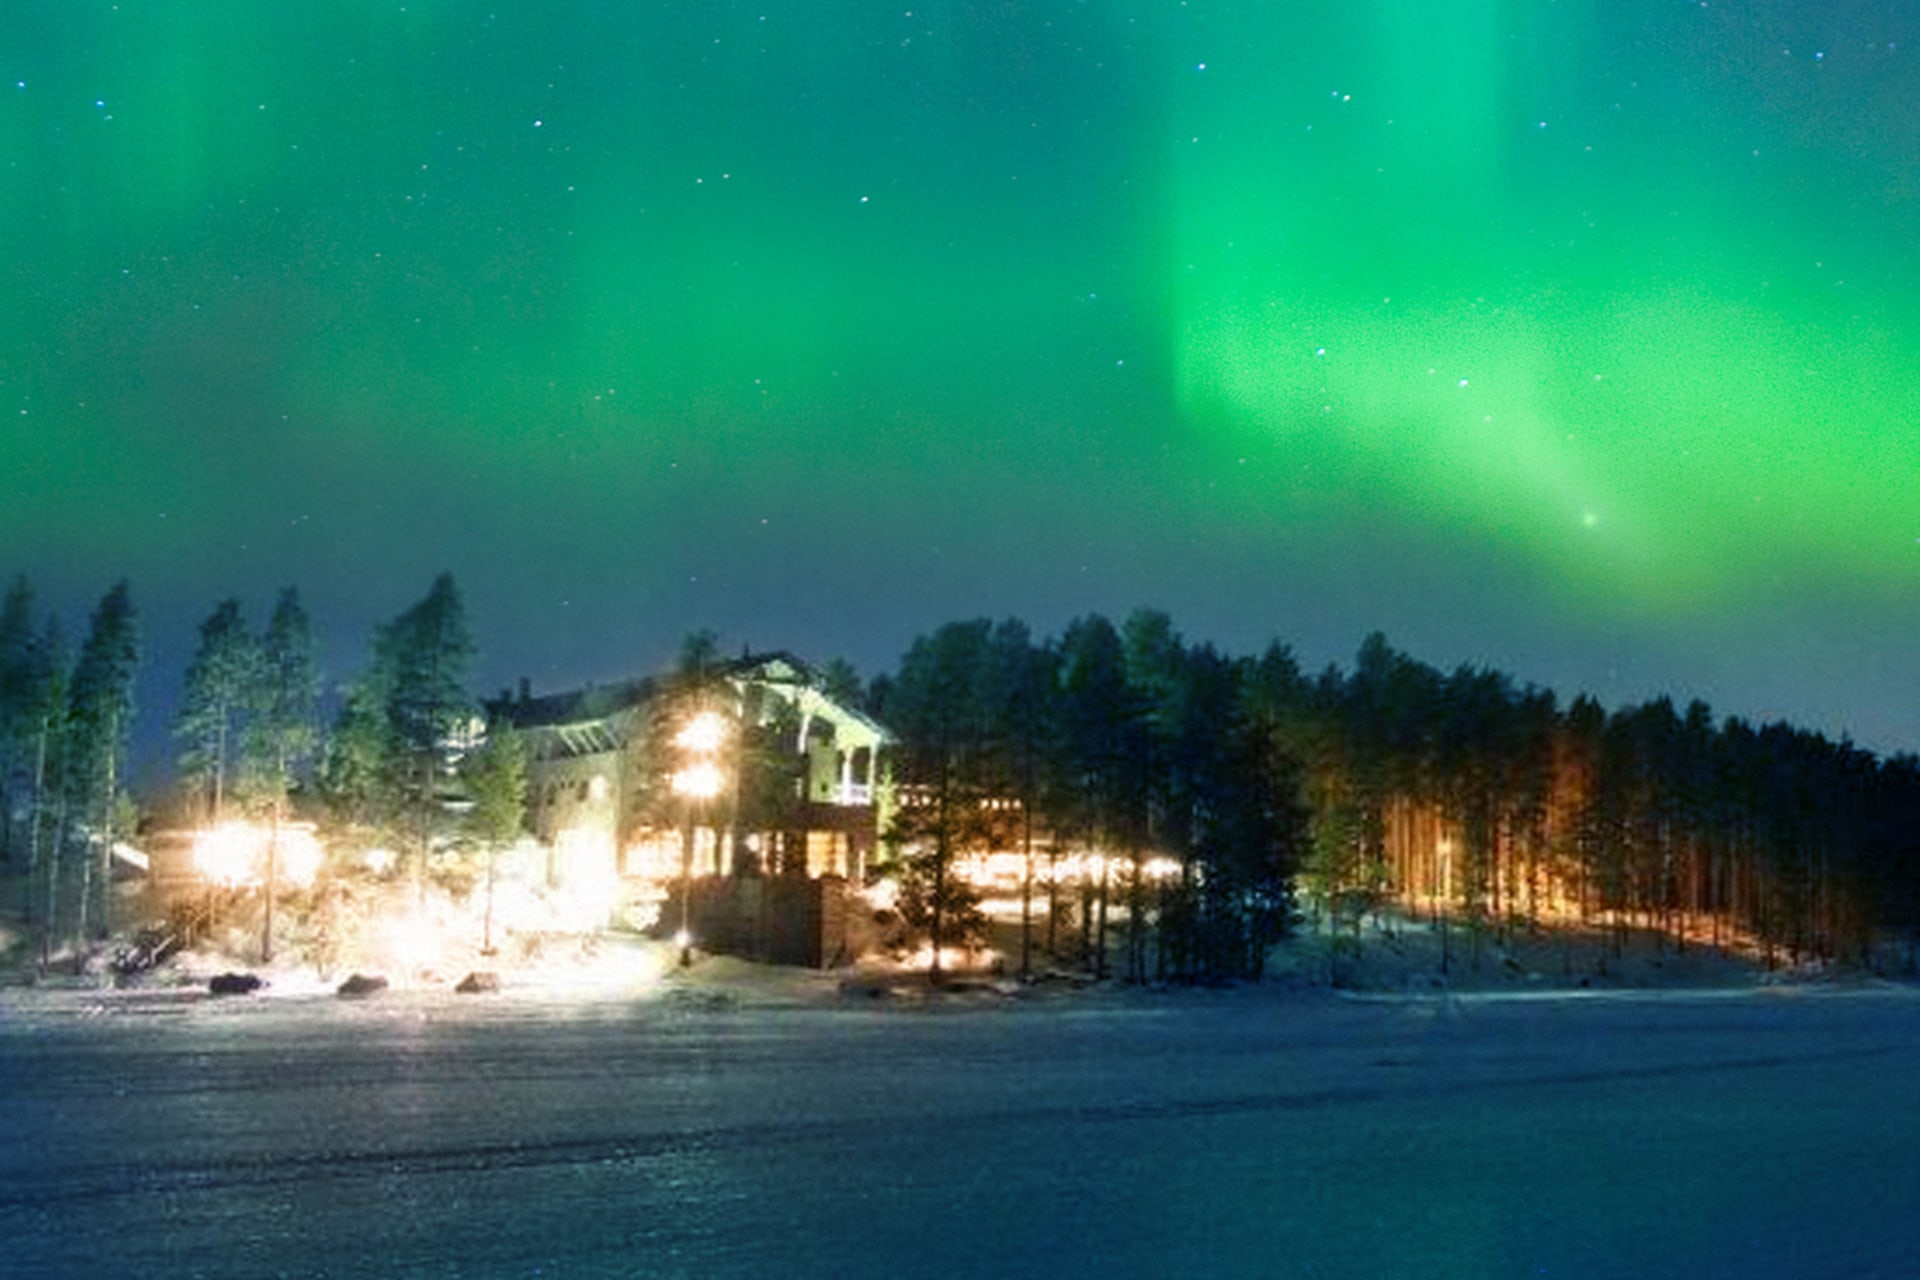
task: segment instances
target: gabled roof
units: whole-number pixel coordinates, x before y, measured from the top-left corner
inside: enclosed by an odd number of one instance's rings
[[[503,721],[523,731],[538,731],[552,738],[565,755],[589,754],[616,748],[624,729],[608,722],[618,715],[641,708],[660,691],[660,680],[645,677],[607,684],[597,684],[546,695],[506,695],[483,704],[489,720]],[[740,656],[717,667],[717,673],[737,688],[760,686],[791,703],[801,714],[856,729],[877,744],[892,742],[893,736],[869,715],[826,694],[818,671],[786,650]]]
[[[519,729],[554,728],[603,721],[611,715],[640,706],[652,695],[655,682],[647,677],[608,684],[591,684],[582,688],[538,696],[504,697],[485,703],[488,719],[501,719]]]
[[[722,665],[721,672],[727,679],[769,685],[802,685],[818,688],[821,682],[819,672],[788,651],[776,650],[758,654],[747,653]]]
[[[550,737],[556,749],[547,754],[555,756],[573,757],[603,754],[618,749],[622,743],[622,738],[605,719],[557,725],[534,727],[531,732]]]
[[[893,741],[893,736],[876,720],[826,693],[820,676],[812,667],[786,651],[772,651],[764,654],[747,654],[726,666],[725,675],[737,685],[757,685],[776,691],[804,715],[855,729],[878,745]]]

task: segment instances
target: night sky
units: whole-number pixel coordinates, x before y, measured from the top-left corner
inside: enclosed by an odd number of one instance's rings
[[[1350,0],[1128,0],[526,4],[15,1],[0,9],[0,415],[0,571],[25,573],[75,633],[112,579],[128,576],[146,626],[148,719],[166,714],[200,620],[230,593],[261,623],[281,584],[303,589],[335,680],[353,673],[370,631],[454,571],[481,643],[480,692],[526,676],[540,689],[658,669],[688,631],[887,670],[914,635],[957,617],[1018,615],[1046,634],[1081,613],[1164,607],[1187,635],[1242,652],[1284,638],[1310,667],[1348,659],[1369,629],[1441,668],[1472,661],[1612,704],[1669,692],[1755,719],[1783,717],[1887,751],[1920,747],[1920,14],[1905,0]]]

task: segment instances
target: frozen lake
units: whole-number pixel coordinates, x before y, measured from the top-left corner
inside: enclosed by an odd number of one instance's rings
[[[9,1009],[0,1027],[0,1272],[7,1276],[856,1277],[1085,1276],[1594,1277],[1915,1276],[1920,1264],[1920,999],[1907,992],[1805,992],[1647,998],[1372,1003],[1248,993],[982,1010],[689,1008],[654,1001],[545,1010],[515,1000],[391,999],[376,1004],[243,1002],[93,1013]]]

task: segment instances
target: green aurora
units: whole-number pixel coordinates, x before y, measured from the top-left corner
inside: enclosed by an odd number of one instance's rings
[[[1287,638],[1312,662],[1344,658],[1371,628],[1440,666],[1469,660],[1607,699],[1698,693],[1729,714],[1784,716],[1892,750],[1920,745],[1920,366],[1920,15],[1894,0],[1462,0],[1458,3],[857,3],[293,4],[28,1],[0,13],[6,310],[0,314],[0,546],[70,616],[118,574],[131,576],[166,686],[216,599],[301,584],[344,675],[368,626],[407,605],[444,566],[467,587],[494,682],[613,677],[660,662],[689,628],[887,667],[915,632],[970,613],[1017,614],[1048,630],[1076,613],[1161,604],[1191,633],[1239,648]]]

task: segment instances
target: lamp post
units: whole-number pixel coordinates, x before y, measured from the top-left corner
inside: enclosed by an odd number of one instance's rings
[[[672,774],[672,791],[686,799],[688,807],[682,850],[680,927],[675,938],[680,950],[680,966],[687,967],[691,962],[690,902],[692,883],[692,866],[696,837],[695,820],[703,804],[721,791],[725,778],[715,758],[726,735],[726,722],[716,711],[704,710],[693,716],[675,736],[674,742],[683,754],[682,767]]]

